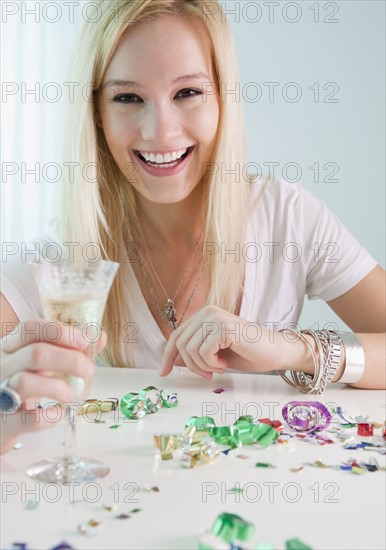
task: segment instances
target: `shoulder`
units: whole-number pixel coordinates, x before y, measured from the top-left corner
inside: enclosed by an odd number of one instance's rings
[[[281,207],[284,205],[292,205],[296,204],[300,205],[309,201],[322,202],[298,182],[290,182],[282,178],[271,179],[267,176],[251,183],[252,194],[253,198],[269,204],[273,204],[277,207]]]
[[[301,231],[304,226],[314,223],[320,216],[322,212],[326,208],[323,202],[315,196],[298,182],[289,182],[282,178],[271,180],[267,178],[251,183],[252,205],[252,219],[257,223],[263,223],[264,221],[271,227],[278,229],[278,226],[286,226],[288,228],[295,225],[297,230]]]

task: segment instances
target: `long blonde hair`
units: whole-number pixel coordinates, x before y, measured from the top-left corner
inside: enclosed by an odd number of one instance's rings
[[[133,240],[130,227],[136,228],[141,221],[137,219],[134,192],[115,162],[109,150],[102,130],[95,122],[95,93],[101,85],[107,68],[123,32],[136,23],[171,14],[199,19],[206,27],[211,43],[213,68],[219,91],[222,85],[228,90],[235,90],[240,84],[232,33],[219,2],[200,0],[124,0],[116,1],[96,0],[96,22],[85,24],[76,51],[76,63],[72,68],[71,79],[78,84],[75,89],[76,95],[70,107],[71,111],[68,117],[69,129],[66,160],[72,162],[73,179],[65,182],[64,188],[62,242],[78,243],[77,250],[81,251],[91,243],[100,249],[102,258],[122,262],[110,293],[103,322],[103,328],[109,335],[109,345],[103,353],[103,359],[113,366],[124,367],[133,366],[129,345],[123,346],[124,327],[128,321],[128,303],[130,299],[130,283],[126,267],[122,261],[125,256],[125,244]],[[226,261],[220,252],[221,242],[228,251],[244,245],[247,224],[251,211],[251,181],[240,174],[239,182],[224,180],[224,168],[246,167],[246,153],[242,106],[233,93],[220,98],[220,115],[217,139],[211,165],[216,168],[202,178],[202,185],[206,208],[206,222],[204,232],[204,243],[215,252],[205,258],[204,273],[209,284],[206,304],[213,304],[231,312],[236,311],[244,281],[245,265],[244,260]]]

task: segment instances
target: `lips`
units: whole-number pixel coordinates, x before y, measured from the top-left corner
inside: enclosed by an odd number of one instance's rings
[[[181,171],[186,165],[189,161],[196,146],[188,147],[186,153],[179,159],[175,161],[172,161],[169,163],[158,164],[146,161],[142,156],[139,151],[135,150],[134,153],[139,162],[140,166],[149,174],[157,177],[168,176],[173,175]]]

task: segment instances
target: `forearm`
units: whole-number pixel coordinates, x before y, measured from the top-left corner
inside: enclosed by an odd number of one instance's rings
[[[365,368],[362,376],[360,380],[354,384],[349,385],[353,387],[365,389],[386,389],[386,337],[385,333],[364,333],[357,335],[364,349],[365,361]],[[294,338],[292,333],[278,333],[280,348],[279,356],[283,359],[277,370],[291,370],[300,371],[311,374],[314,374],[314,362],[308,347],[299,339]],[[342,350],[340,365],[333,379],[333,382],[339,381],[342,376],[345,369],[346,360],[344,350]],[[304,335],[313,347],[318,358],[318,351],[314,339],[308,335]]]

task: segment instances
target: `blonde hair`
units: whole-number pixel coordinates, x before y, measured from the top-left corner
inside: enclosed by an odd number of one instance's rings
[[[64,190],[62,234],[63,241],[79,243],[78,251],[89,243],[97,243],[103,258],[122,262],[110,293],[103,322],[103,328],[109,336],[109,344],[102,357],[111,365],[121,367],[133,366],[129,345],[122,346],[125,325],[128,321],[128,305],[130,298],[130,280],[122,260],[125,256],[125,243],[133,241],[131,227],[136,228],[141,221],[137,218],[134,192],[115,162],[108,148],[102,129],[96,125],[94,95],[101,85],[107,68],[123,33],[136,23],[171,14],[199,19],[205,25],[210,39],[213,68],[218,87],[225,86],[227,90],[235,90],[240,84],[232,33],[219,2],[200,0],[121,0],[117,2],[98,0],[98,21],[84,25],[76,54],[77,62],[71,74],[72,81],[79,83],[77,95],[71,106],[72,114],[68,116],[69,130],[66,158],[77,164],[75,181],[65,182]],[[240,182],[222,180],[222,169],[214,173],[209,173],[202,178],[202,185],[206,208],[206,222],[204,232],[204,243],[212,243],[214,247],[224,245],[228,251],[244,244],[247,222],[251,212],[251,181],[240,176]],[[246,153],[242,107],[233,93],[225,98],[220,97],[220,115],[217,139],[212,160],[213,166],[231,169],[237,166],[241,169],[246,165]],[[245,267],[244,261],[224,262],[221,254],[215,253],[206,258],[203,271],[209,284],[207,304],[213,304],[231,312],[236,311],[243,286]],[[119,5],[119,17],[113,7]],[[86,89],[93,92],[84,97]],[[95,177],[90,177],[90,168]]]

